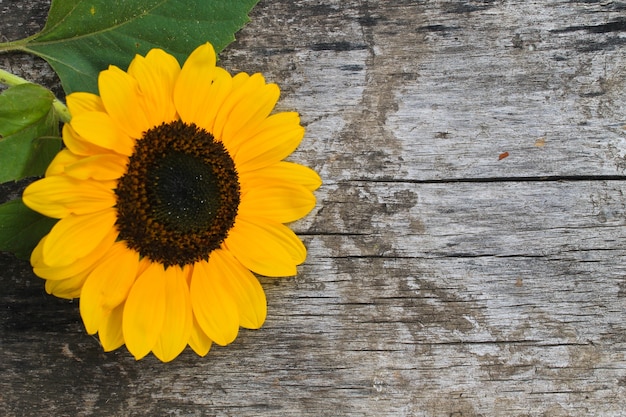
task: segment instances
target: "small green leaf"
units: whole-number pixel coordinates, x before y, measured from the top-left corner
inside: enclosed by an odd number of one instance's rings
[[[42,175],[53,158],[60,151],[62,142],[59,137],[58,118],[52,106],[54,96],[48,89],[32,84],[21,84],[9,88],[0,95],[0,182],[16,180],[30,176]]]
[[[53,0],[46,25],[42,31],[18,45],[18,49],[33,53],[46,59],[60,77],[66,94],[76,91],[97,92],[97,74],[112,64],[125,70],[135,54],[145,55],[151,48],[161,48],[177,57],[181,63],[198,45],[210,41],[218,52],[235,39],[233,34],[248,21],[247,14],[259,0],[129,0],[121,1],[99,0]]]
[[[0,205],[0,250],[14,253],[16,257],[23,259],[29,259],[31,252],[42,238],[46,235],[58,220],[46,217],[38,213],[33,211],[23,204],[22,199],[16,199]]]
[[[0,135],[7,136],[14,134],[22,130],[28,126],[36,123],[47,116],[51,109],[54,98],[53,94],[48,90],[40,86],[33,84],[26,83],[11,87],[4,91],[0,96]]]

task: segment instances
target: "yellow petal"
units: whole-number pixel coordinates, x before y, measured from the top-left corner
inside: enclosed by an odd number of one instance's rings
[[[238,211],[239,215],[260,217],[273,220],[282,223],[292,222],[301,218],[307,214],[314,208],[316,201],[315,197],[312,192],[301,185],[279,180],[265,180],[261,178],[256,178],[251,181],[241,181],[242,185],[241,201]]]
[[[267,305],[264,291],[256,277],[227,251],[223,250],[215,250],[211,255],[209,263],[216,263],[215,267],[221,271],[224,276],[228,277],[223,282],[229,293],[237,305],[239,314],[240,326],[252,329],[257,329],[261,327],[265,320],[267,312]]]
[[[66,279],[81,273],[88,274],[95,266],[98,262],[107,252],[116,240],[118,233],[116,229],[111,229],[107,235],[97,247],[87,255],[67,265],[55,266],[50,266],[46,264],[43,255],[43,249],[47,236],[42,239],[32,252],[30,261],[33,267],[34,273],[40,277],[50,280],[59,280]]]
[[[213,134],[213,130],[217,113],[220,111],[221,106],[232,91],[232,87],[233,79],[227,71],[218,67],[213,70],[213,77],[209,83],[205,83],[198,88],[204,87],[205,100],[201,102],[195,112],[188,111],[186,118],[181,115],[181,119],[189,123],[194,123],[198,126]],[[195,93],[200,95],[200,92]]]
[[[80,298],[79,305],[80,314],[86,330],[88,334],[94,334],[98,331],[104,312],[101,301],[101,293],[102,289],[107,283],[108,276],[100,273],[95,273],[99,268],[95,268],[88,276],[83,285]]]
[[[72,214],[82,215],[99,211],[112,207],[116,204],[115,192],[98,182],[89,180],[82,181],[66,176],[50,176],[37,181],[29,185],[23,192],[23,201],[30,208],[49,217],[56,218],[62,218]]]
[[[137,275],[138,276],[142,275],[152,264],[153,263],[149,258],[143,257],[140,261],[138,270]]]
[[[297,273],[296,266],[304,261],[306,257],[306,249],[298,237],[287,227],[282,224],[265,219],[238,215],[235,224],[223,244],[243,265],[252,271],[262,275],[274,277],[287,276],[292,276]]]
[[[221,140],[231,155],[236,153],[239,143],[233,139],[232,134],[245,127],[245,123],[249,120],[247,114],[243,115],[246,109],[253,110],[252,103],[256,100],[263,101],[263,88],[266,87],[265,82],[261,74],[256,74],[249,76],[245,73],[237,73],[233,79],[233,88],[219,108],[218,112],[215,117],[215,123],[211,131],[216,139]],[[262,121],[254,119],[255,123]]]
[[[76,92],[67,96],[66,99],[68,109],[72,117],[76,116],[82,113],[96,111],[101,112],[105,111],[101,98],[97,95],[85,92]]]
[[[215,66],[215,54],[211,44],[206,44],[197,48],[188,58],[182,68],[174,89],[174,101],[181,119],[187,123],[194,123],[212,134],[215,117],[223,102],[230,93],[232,88],[232,77],[223,69]]]
[[[195,353],[202,357],[209,353],[212,343],[211,339],[203,332],[194,316],[192,329],[189,340],[189,346],[193,349]]]
[[[104,239],[114,227],[116,219],[116,213],[114,209],[108,209],[100,212],[92,213],[84,215],[71,215],[60,220],[51,230],[43,246],[43,258],[45,263],[50,266],[55,266],[68,265],[85,256],[92,252]]]
[[[147,109],[143,106],[144,102],[143,97],[138,81],[133,77],[115,66],[110,66],[109,69],[100,72],[98,79],[98,85],[103,104],[107,112],[118,128],[125,132],[129,137],[137,139],[142,137],[144,132],[154,126],[149,122]]]
[[[45,286],[46,292],[60,298],[71,299],[77,298],[80,296],[82,287],[87,277],[87,272],[83,272],[69,278],[61,280],[47,280]]]
[[[120,154],[128,156],[132,154],[135,142],[132,138],[117,127],[110,115],[100,112],[89,112],[80,114],[72,119],[70,123],[75,132],[82,138],[99,147],[114,151]],[[132,117],[129,114],[128,118]]]
[[[264,80],[261,74],[254,74],[241,89],[245,92],[240,101],[236,102],[228,113],[224,120],[223,129],[221,133],[221,139],[232,154],[236,153],[242,142],[248,139],[256,130],[259,126],[270,114],[277,102],[280,94],[279,88],[274,84],[265,84]],[[217,123],[222,121],[220,117],[226,113],[221,111],[216,120],[215,132],[219,132],[219,127]],[[229,104],[227,100],[224,104],[224,108],[228,108]],[[233,92],[234,96],[238,92]]]
[[[46,266],[43,260],[43,248],[46,238],[47,240],[47,235],[40,240],[31,253],[30,260],[31,266],[35,267],[40,266],[44,267]],[[63,277],[59,279],[62,279],[69,277],[71,274]],[[41,277],[46,278],[40,275],[36,274]]]
[[[157,341],[162,330],[166,311],[166,279],[163,264],[152,263],[142,275],[138,277],[129,294],[124,308],[122,324],[123,336],[128,350],[138,360],[142,358],[148,354]]]
[[[246,182],[248,177],[257,179],[280,180],[288,181],[301,185],[310,191],[314,191],[321,186],[322,182],[321,178],[313,169],[296,163],[282,161],[272,165],[255,171],[250,173],[239,173],[242,182]]]
[[[203,332],[214,342],[223,346],[232,342],[237,336],[240,322],[237,306],[224,282],[229,278],[224,270],[220,269],[221,264],[210,259],[208,263],[204,261],[197,262],[194,266],[190,288],[191,302],[194,314]]]
[[[234,91],[235,90],[239,89],[247,83],[250,78],[250,75],[244,72],[240,72],[233,76],[233,83],[232,87]]]
[[[298,147],[304,136],[305,130],[299,123],[299,117],[297,113],[289,112],[285,112],[272,115],[263,121],[257,128],[255,132],[248,137],[242,142],[235,155],[234,159],[240,172],[250,171],[269,166],[280,161],[289,155]]]
[[[146,111],[146,117],[150,126],[157,126],[164,122],[169,122],[175,120],[177,116],[177,112],[173,100],[173,93],[175,82],[180,72],[180,66],[176,58],[160,49],[153,49],[144,57],[140,56],[136,56],[131,63],[128,69],[128,74],[136,79],[141,93],[142,106]]]
[[[116,349],[123,345],[124,341],[122,329],[122,321],[125,304],[123,303],[118,306],[107,314],[103,316],[98,332],[100,341],[104,351],[108,352]]]
[[[164,362],[169,362],[178,356],[185,348],[189,340],[191,333],[193,318],[188,286],[182,269],[178,266],[169,267],[165,272],[166,276],[166,309],[165,318],[160,336],[152,350],[155,356]]]
[[[110,259],[103,261],[100,265],[100,272],[109,276],[108,285],[102,289],[102,305],[104,309],[109,310],[115,308],[126,299],[138,275],[139,263],[139,254],[133,250],[126,247],[125,242],[119,241],[110,249]]]
[[[82,318],[88,333],[93,334],[97,332],[101,324],[103,316],[123,302],[126,298],[136,278],[139,261],[139,255],[134,250],[129,250],[123,242],[116,242],[89,275],[83,287],[80,302],[80,310]]]
[[[45,176],[49,176],[58,175],[64,174],[66,166],[76,162],[82,159],[83,157],[73,153],[67,149],[64,149],[57,153],[57,154],[48,166],[46,171]]]
[[[68,163],[65,168],[65,172],[70,176],[78,179],[115,180],[122,176],[126,172],[128,161],[128,157],[116,154],[100,154],[83,158],[73,163]]]
[[[109,149],[106,149],[96,145],[83,138],[73,129],[69,123],[64,124],[62,131],[64,143],[71,152],[75,154],[84,156],[89,155],[95,155],[113,152]]]

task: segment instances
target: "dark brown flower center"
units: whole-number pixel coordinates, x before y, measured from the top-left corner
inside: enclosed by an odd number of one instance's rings
[[[125,174],[118,181],[116,190],[118,218],[116,224],[120,233],[119,238],[125,241],[127,246],[152,261],[161,263],[166,266],[191,264],[202,259],[207,259],[210,253],[221,245],[234,223],[240,199],[240,190],[237,173],[232,159],[221,142],[215,141],[211,134],[193,124],[189,125],[178,120],[148,130],[136,144]]]

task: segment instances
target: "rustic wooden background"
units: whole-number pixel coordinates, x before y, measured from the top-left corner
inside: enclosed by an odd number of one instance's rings
[[[136,363],[124,349],[104,355],[95,339],[84,333],[76,303],[48,297],[27,264],[2,253],[0,261],[0,416],[515,416],[626,416],[626,62],[626,1],[500,0],[468,1],[265,0],[252,11],[251,20],[220,59],[229,71],[260,71],[283,88],[281,108],[299,110],[307,129],[306,139],[292,159],[314,167],[324,178],[316,211],[293,226],[308,244],[309,256],[296,278],[262,280],[268,296],[269,316],[260,331],[242,331],[235,343],[200,358],[188,350],[172,363],[162,364],[152,357]],[[47,1],[0,1],[0,35],[11,40],[36,32],[45,21]],[[0,54],[0,66],[59,90],[58,83],[43,61],[21,54]]]

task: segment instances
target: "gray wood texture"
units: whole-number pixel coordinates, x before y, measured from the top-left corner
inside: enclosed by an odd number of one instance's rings
[[[124,349],[106,355],[82,328],[76,303],[51,298],[26,264],[4,253],[0,259],[0,416],[113,416],[626,416],[626,157],[626,1],[452,1],[262,0],[235,42],[221,55],[221,65],[232,71],[262,72],[282,88],[281,108],[298,110],[307,128],[306,139],[291,159],[315,168],[324,178],[314,213],[293,225],[309,248],[308,260],[293,279],[261,279],[268,296],[269,319],[260,331],[241,331],[237,341],[226,348],[214,347],[205,359],[187,351],[169,365],[150,357],[136,363]],[[35,31],[45,22],[46,1],[0,3],[0,35],[14,39]],[[44,64],[23,54],[0,54],[0,65],[57,89],[59,85]]]

